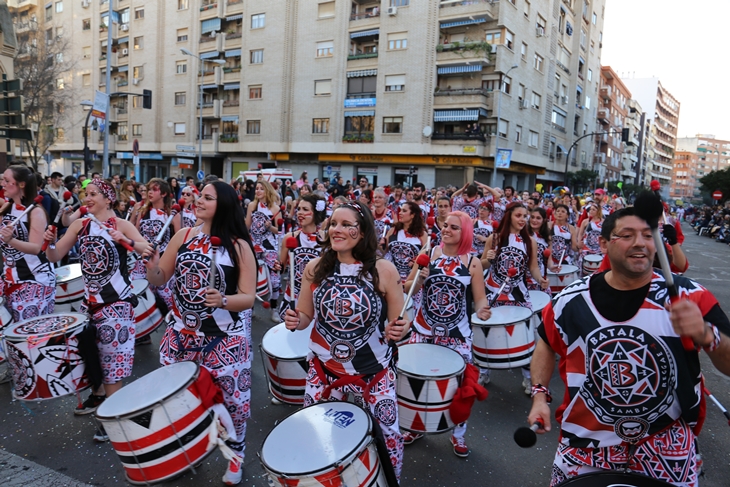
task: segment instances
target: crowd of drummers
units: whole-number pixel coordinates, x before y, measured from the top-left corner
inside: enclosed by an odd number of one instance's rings
[[[339,180],[310,183],[305,172],[295,181],[223,181],[212,175],[201,181],[154,178],[144,183],[94,175],[76,178],[55,173],[45,180],[25,166],[12,165],[2,174],[0,247],[3,257],[3,360],[8,362],[5,379],[17,399],[36,400],[92,389],[73,411],[78,415],[97,413],[96,442],[110,441],[121,458],[116,423],[104,421],[137,391],[122,383],[132,374],[135,346],[151,345],[150,335],[159,324],[165,327],[158,351],[162,368],[193,361],[197,388],[208,388],[220,425],[220,446],[228,462],[222,481],[229,486],[241,483],[247,420],[251,415],[252,320],[254,311],[290,336],[305,337],[301,386],[292,402],[277,388],[284,384],[277,369],[266,370],[273,401],[313,406],[347,400],[363,409],[375,425],[384,486],[399,483],[405,446],[430,433],[448,433],[455,456],[468,457],[467,420],[474,398],[484,399],[491,369],[520,368],[524,392],[534,401],[528,422],[538,434],[550,429],[550,380],[557,355],[566,393],[554,415],[562,429],[550,485],[558,485],[574,477],[622,469],[673,485],[696,486],[700,465],[696,440],[705,414],[698,355],[704,350],[721,373],[730,374],[730,323],[712,294],[695,282],[680,275],[688,269],[680,223],[665,208],[654,222],[642,208],[602,189],[576,196],[563,187],[549,194],[492,187],[476,181],[459,188],[428,188],[420,182],[408,187],[374,187],[362,176],[353,184]],[[422,371],[407,369],[420,358],[412,352],[427,346],[445,347],[456,357],[458,376],[450,378],[449,411],[436,415],[419,399]],[[70,265],[80,266],[79,301],[67,316],[53,308],[64,288],[59,278]],[[140,471],[140,482],[171,478],[162,459],[146,470],[136,454],[126,473]],[[79,361],[50,349],[61,335],[78,341]],[[54,364],[45,376],[28,365],[39,351]],[[292,472],[280,477],[261,457],[274,485],[285,485]],[[73,375],[77,362],[85,363],[84,379]],[[674,276],[660,271],[663,255]],[[87,329],[95,346],[82,347]],[[162,319],[145,321],[153,307]]]

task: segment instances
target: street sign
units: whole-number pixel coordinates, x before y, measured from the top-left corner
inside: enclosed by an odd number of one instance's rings
[[[200,180],[204,179],[205,175],[205,173],[201,170],[199,170],[196,175],[198,180]]]
[[[195,152],[196,150],[197,149],[193,146],[185,145],[177,145],[176,148],[177,151],[188,152]]]
[[[177,151],[176,156],[181,157],[195,158],[198,155],[192,152],[178,152]]]
[[[23,86],[21,79],[13,79],[11,80],[5,80],[0,82],[0,91],[7,92],[12,92],[21,91]]]
[[[712,197],[713,199],[718,201],[722,199],[723,198],[723,194],[721,191],[717,190],[712,193]]]
[[[140,159],[138,155],[134,155],[133,158],[133,164],[136,166],[140,164]]]
[[[31,130],[27,129],[0,129],[0,138],[5,138],[13,140],[24,140],[33,141],[33,136]]]
[[[139,144],[138,139],[134,139],[133,142],[132,147],[132,151],[134,156],[139,156]]]
[[[178,165],[179,164],[186,164],[191,165],[195,162],[194,159],[177,158]]]

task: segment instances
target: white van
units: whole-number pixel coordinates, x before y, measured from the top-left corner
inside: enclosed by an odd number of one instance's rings
[[[243,175],[237,178],[239,181],[244,182],[249,179],[255,182],[260,174],[265,180],[271,183],[278,179],[283,182],[287,180],[294,182],[293,176],[291,170],[283,168],[272,168],[268,169],[250,170],[243,173]]]

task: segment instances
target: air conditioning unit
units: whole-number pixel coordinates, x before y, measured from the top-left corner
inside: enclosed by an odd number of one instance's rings
[[[563,105],[567,105],[569,100],[568,101],[568,96],[562,96],[561,98],[561,102]]]
[[[82,0],[81,4],[82,6],[82,8],[89,8],[90,4],[90,0]]]
[[[537,26],[536,31],[536,36],[539,37],[543,37],[545,34],[544,27],[540,26]]]
[[[388,15],[395,16],[397,13],[397,7],[391,6],[392,7],[388,7],[387,11]]]
[[[123,56],[127,56],[129,51],[127,48],[125,48],[121,50],[122,57]]]
[[[140,80],[137,78],[133,78],[133,85],[138,85],[138,84]]]
[[[127,32],[129,30],[129,26],[126,24],[122,24],[120,28],[121,28],[122,31]]]
[[[521,109],[525,109],[529,107],[528,103],[526,99],[524,99],[519,101],[519,108]]]

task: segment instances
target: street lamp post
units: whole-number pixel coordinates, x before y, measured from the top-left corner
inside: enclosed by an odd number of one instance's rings
[[[93,102],[88,100],[84,100],[79,104],[87,111],[87,115],[85,120],[84,129],[84,150],[83,148],[84,166],[83,170],[85,173],[89,173],[90,156],[90,152],[88,146],[88,129],[91,112],[92,112]]]
[[[181,48],[181,52],[184,54],[198,59],[199,63],[200,84],[199,87],[199,110],[200,108],[198,143],[198,157],[197,172],[202,171],[202,159],[203,115],[203,87],[204,67],[205,61],[220,65],[226,64],[224,60],[216,59],[212,59],[210,60],[204,59],[185,48]]]
[[[499,129],[501,118],[501,102],[502,94],[504,87],[504,80],[512,70],[518,68],[518,65],[513,65],[501,78],[498,96],[497,121],[496,134],[495,148],[494,159],[494,167],[492,173],[491,184],[489,185],[493,188],[497,187],[497,159],[499,152]]]

